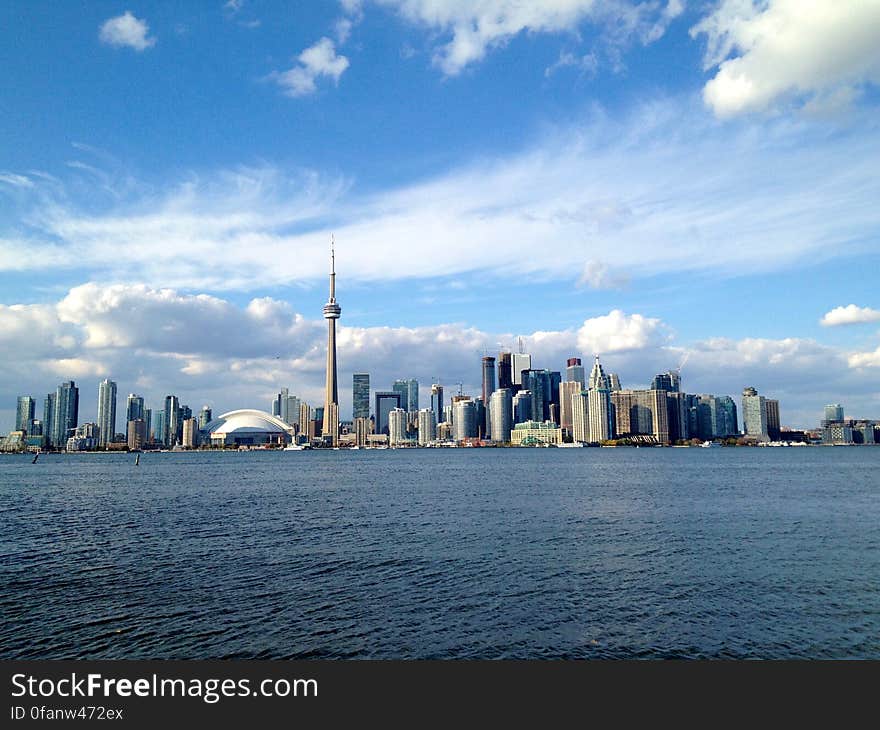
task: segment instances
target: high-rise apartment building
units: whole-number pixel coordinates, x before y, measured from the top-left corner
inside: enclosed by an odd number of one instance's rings
[[[824,416],[822,425],[824,426],[830,423],[839,423],[844,421],[844,407],[839,404],[831,404],[824,407]]]
[[[474,438],[478,436],[478,432],[475,403],[472,399],[456,398],[454,401],[453,434],[454,440],[459,441],[470,438]]]
[[[500,388],[494,391],[490,397],[489,406],[490,436],[495,442],[506,443],[510,442],[510,433],[513,427],[513,399],[510,389]]]
[[[743,391],[742,399],[743,421],[743,431],[746,436],[751,436],[763,441],[769,440],[767,421],[767,410],[765,397],[758,394],[754,387],[746,387]]]
[[[198,418],[198,427],[200,432],[206,431],[208,425],[212,420],[212,410],[210,406],[204,405],[200,410]]]
[[[523,423],[532,420],[532,414],[533,410],[532,401],[532,395],[530,391],[526,390],[519,390],[515,395],[513,399],[513,416],[514,424]]]
[[[142,450],[147,440],[146,422],[142,419],[131,419],[127,421],[127,441],[128,449],[132,451],[137,450]]]
[[[198,446],[198,438],[199,432],[197,419],[191,417],[184,420],[182,426],[182,447],[191,449]]]
[[[352,402],[353,402],[352,415],[353,419],[358,419],[360,418],[369,419],[370,413],[370,377],[368,373],[353,373],[353,379]]]
[[[55,409],[56,393],[48,393],[44,399],[43,420],[43,429],[44,441],[51,446],[55,446],[55,438],[54,421]]]
[[[437,383],[431,385],[431,409],[434,413],[438,423],[445,420],[444,401],[444,391],[443,386]]]
[[[127,422],[140,419],[144,421],[144,398],[132,393],[127,396],[126,403],[126,424]]]
[[[57,387],[54,400],[54,411],[52,420],[53,432],[52,445],[58,448],[66,448],[67,440],[72,435],[78,424],[78,389],[73,381],[66,381]]]
[[[418,442],[420,446],[424,446],[434,441],[436,437],[435,414],[431,409],[421,409],[418,413]]]
[[[503,388],[513,391],[512,366],[512,353],[508,352],[500,352],[498,360],[498,388]]]
[[[17,400],[16,418],[15,425],[15,430],[29,432],[31,422],[35,417],[35,400],[29,396],[20,396]]]
[[[525,370],[531,370],[531,354],[512,353],[512,371],[511,375],[514,386],[518,386],[522,388],[527,387],[523,384],[522,373]]]
[[[767,416],[767,430],[768,436],[771,440],[776,441],[780,439],[781,433],[781,429],[779,407],[779,400],[766,398],[765,401]]]
[[[571,436],[573,432],[573,423],[572,400],[575,396],[579,396],[584,388],[583,381],[585,381],[585,375],[582,381],[572,380],[563,381],[560,385],[560,393],[559,397],[560,405],[559,411],[560,415],[559,424],[565,434]]]
[[[98,403],[97,411],[99,432],[98,443],[99,448],[106,449],[108,444],[115,439],[117,395],[117,383],[106,378],[99,384]]]
[[[408,416],[407,411],[402,408],[396,407],[391,410],[388,415],[388,424],[389,445],[394,446],[402,445],[406,442],[407,418]]]
[[[164,445],[168,448],[172,448],[178,441],[178,426],[180,422],[180,409],[179,400],[176,395],[168,395],[165,399],[163,426]]]

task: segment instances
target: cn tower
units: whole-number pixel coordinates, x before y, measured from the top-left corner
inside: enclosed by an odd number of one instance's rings
[[[329,298],[323,309],[323,316],[328,322],[328,337],[325,398],[322,431],[323,436],[330,436],[333,444],[337,444],[339,427],[336,346],[336,320],[340,318],[341,308],[335,297],[335,243],[331,235],[329,290]]]

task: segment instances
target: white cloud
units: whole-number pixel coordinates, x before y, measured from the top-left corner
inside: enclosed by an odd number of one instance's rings
[[[34,188],[34,183],[28,176],[12,173],[4,172],[0,174],[0,183],[4,183],[11,186],[19,188]]]
[[[821,325],[827,327],[872,322],[880,320],[880,311],[867,307],[859,307],[854,304],[836,307],[825,314],[820,321]]]
[[[556,62],[545,69],[545,77],[548,78],[558,71],[565,68],[574,68],[578,70],[581,76],[590,77],[595,76],[599,66],[597,57],[594,52],[581,56],[577,56],[570,52],[560,52],[560,56]]]
[[[107,376],[117,381],[120,393],[134,391],[146,396],[148,405],[158,405],[167,393],[174,393],[193,408],[209,402],[218,412],[240,407],[267,408],[273,393],[283,386],[314,404],[322,400],[326,334],[323,320],[304,318],[284,302],[264,296],[242,306],[205,294],[191,295],[136,285],[105,288],[87,284],[74,288],[58,302],[49,304],[0,306],[0,349],[16,356],[0,360],[0,403],[12,403],[17,395],[30,394],[40,399],[62,379],[75,378],[81,389],[81,421],[94,419],[98,380]],[[763,395],[780,398],[784,424],[795,426],[815,426],[825,402],[846,402],[850,411],[869,415],[877,380],[865,369],[880,366],[880,351],[854,356],[808,339],[715,339],[691,344],[683,379],[688,392],[738,395],[745,385],[755,385]],[[434,377],[450,388],[461,381],[465,392],[479,393],[480,355],[497,350],[499,342],[514,343],[517,333],[495,333],[456,323],[417,327],[349,327],[341,320],[338,336],[342,412],[349,412],[351,372],[369,371],[374,389],[388,388],[396,377],[416,377],[426,391]],[[561,370],[566,357],[579,356],[587,363],[599,352],[607,372],[618,372],[624,387],[646,387],[653,375],[680,364],[684,350],[661,320],[640,314],[613,310],[607,314],[588,318],[577,328],[520,334],[535,366]],[[0,423],[0,430],[11,428],[12,423]]]
[[[627,315],[619,310],[613,310],[609,314],[586,320],[577,334],[577,345],[582,352],[593,354],[604,354],[644,349],[650,346],[657,346],[668,339],[661,321],[655,318],[647,318],[640,314]]]
[[[657,2],[640,3],[618,0],[603,2],[596,0],[544,0],[540,2],[523,2],[519,0],[483,0],[479,3],[468,0],[376,0],[377,4],[393,8],[407,21],[452,36],[448,42],[435,51],[434,62],[446,75],[457,75],[470,64],[482,60],[490,50],[503,46],[519,33],[577,33],[580,23],[589,21],[605,25],[609,41],[621,43],[636,36],[645,44],[662,36],[669,22],[683,11],[683,3],[679,0],[672,0],[664,5]]]
[[[295,97],[299,97],[316,92],[316,80],[320,77],[329,77],[336,85],[343,73],[349,66],[348,58],[336,53],[334,42],[327,37],[323,37],[312,46],[301,52],[297,58],[297,65],[287,71],[276,74],[275,78],[278,84],[284,88],[286,94]]]
[[[0,233],[0,270],[83,269],[91,280],[125,281],[208,290],[251,290],[323,278],[330,230],[336,233],[341,271],[350,281],[371,282],[393,279],[451,277],[473,272],[502,278],[527,275],[608,288],[657,274],[707,272],[715,276],[774,271],[808,258],[814,261],[869,252],[880,232],[880,181],[873,162],[880,157],[880,138],[858,127],[831,136],[807,124],[786,121],[722,126],[677,103],[654,103],[637,108],[628,120],[610,122],[599,111],[579,128],[561,130],[523,151],[479,160],[428,179],[363,195],[346,178],[324,178],[313,172],[266,167],[195,173],[159,191],[126,178],[103,180],[104,198],[89,172],[73,169],[67,187],[34,178],[34,190],[19,189],[14,199],[20,226],[12,213]],[[73,204],[78,189],[89,190],[82,207]],[[505,267],[498,269],[499,248],[504,247]]]
[[[705,34],[708,45],[704,67],[718,69],[716,75],[704,87],[704,100],[720,116],[766,110],[790,101],[805,102],[815,111],[819,107],[826,109],[850,101],[860,85],[880,82],[880,2],[873,0],[861,2],[841,2],[837,0],[769,0],[759,3],[752,0],[723,0],[714,11],[691,30],[692,36]]]
[[[106,44],[119,47],[130,47],[140,52],[156,44],[156,39],[148,35],[149,27],[146,21],[136,18],[129,10],[122,15],[109,19],[102,24],[99,31],[99,39]]]

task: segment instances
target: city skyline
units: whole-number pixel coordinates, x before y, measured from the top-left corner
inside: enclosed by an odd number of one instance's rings
[[[244,406],[264,409],[282,386],[313,404],[325,402],[327,325],[319,315],[326,298],[326,240],[336,232],[347,315],[337,326],[338,382],[348,384],[354,371],[369,372],[374,389],[393,389],[395,380],[416,378],[424,388],[441,377],[449,400],[460,381],[470,394],[483,391],[480,359],[523,344],[536,366],[561,370],[566,358],[601,359],[628,387],[647,388],[653,376],[683,366],[688,392],[737,395],[749,384],[779,400],[786,426],[813,427],[826,404],[841,402],[856,419],[880,414],[880,312],[875,279],[880,189],[873,162],[880,156],[875,68],[880,51],[864,29],[876,28],[879,12],[871,3],[850,9],[828,1],[794,11],[791,3],[621,3],[515,4],[502,0],[430,13],[426,2],[236,3],[235,13],[218,3],[198,10],[145,2],[130,9],[21,3],[0,7],[0,53],[9,76],[0,131],[6,141],[0,161],[0,432],[14,428],[17,396],[31,393],[40,413],[43,395],[58,383],[74,379],[82,391],[81,420],[97,421],[95,393],[104,378],[142,396],[158,412],[170,392],[196,408],[207,402],[218,413]],[[748,84],[749,94],[735,94],[734,69]],[[767,27],[786,27],[786,43],[764,32]]]

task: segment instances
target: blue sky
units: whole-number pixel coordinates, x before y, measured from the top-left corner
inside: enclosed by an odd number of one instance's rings
[[[825,402],[843,402],[853,416],[880,418],[880,319],[876,272],[880,198],[877,86],[880,76],[880,2],[670,2],[394,0],[294,3],[243,1],[222,3],[11,2],[0,5],[0,342],[0,430],[10,428],[16,395],[42,396],[64,378],[82,385],[83,418],[94,418],[97,382],[105,376],[157,403],[168,391],[221,410],[260,406],[282,385],[319,402],[327,239],[336,233],[341,304],[340,362],[344,413],[351,371],[367,369],[380,389],[398,377],[439,378],[477,390],[480,355],[523,337],[540,365],[559,370],[568,355],[601,356],[628,386],[645,386],[655,372],[688,360],[683,379],[689,391],[738,394],[746,384],[780,398],[784,423],[814,426]]]

